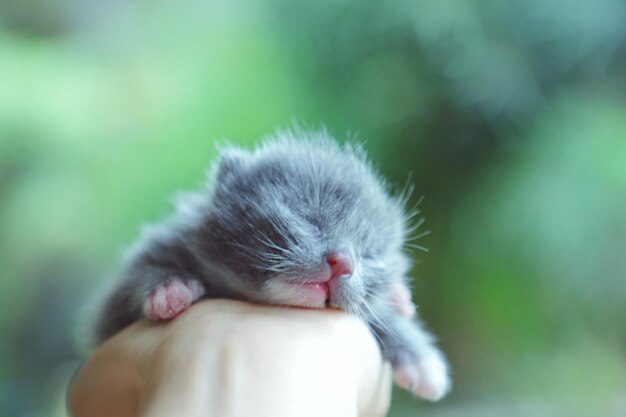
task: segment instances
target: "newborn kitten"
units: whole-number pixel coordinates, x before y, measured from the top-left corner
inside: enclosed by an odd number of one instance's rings
[[[176,214],[163,224],[149,227],[132,251],[121,280],[106,300],[96,326],[96,340],[100,343],[143,316],[155,321],[171,320],[200,298],[227,298],[310,308],[340,308],[363,319],[377,338],[384,358],[391,362],[397,384],[425,398],[435,401],[446,394],[450,386],[446,361],[428,333],[413,319],[414,309],[406,283],[409,260],[403,251],[407,230],[407,222],[400,199],[390,197],[361,150],[349,145],[341,146],[323,133],[300,133],[285,134],[267,141],[255,151],[233,148],[222,151],[206,188],[178,200]]]

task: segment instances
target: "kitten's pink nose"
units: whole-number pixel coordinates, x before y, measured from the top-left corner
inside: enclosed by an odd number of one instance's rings
[[[351,256],[348,252],[344,251],[335,251],[327,253],[325,256],[331,271],[331,279],[346,275],[351,275],[353,271],[353,261]]]

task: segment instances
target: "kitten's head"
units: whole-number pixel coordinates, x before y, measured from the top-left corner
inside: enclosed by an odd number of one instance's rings
[[[224,270],[230,272],[230,286],[245,298],[267,303],[320,308],[330,306],[352,311],[366,300],[379,297],[393,279],[398,279],[408,270],[409,262],[403,251],[405,236],[405,219],[401,201],[389,196],[381,179],[377,177],[361,150],[352,146],[341,146],[322,133],[299,133],[297,138],[290,134],[269,140],[253,152],[239,149],[227,149],[222,152],[212,176],[209,212],[197,237],[199,250]]]

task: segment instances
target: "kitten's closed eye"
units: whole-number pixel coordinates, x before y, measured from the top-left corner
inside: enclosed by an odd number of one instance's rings
[[[380,249],[376,248],[372,248],[366,250],[362,252],[361,257],[362,259],[369,260],[373,260],[381,256],[382,256],[382,252]]]
[[[313,230],[313,235],[319,238],[320,238],[323,236],[323,232],[320,226],[315,224],[311,224],[312,232]]]

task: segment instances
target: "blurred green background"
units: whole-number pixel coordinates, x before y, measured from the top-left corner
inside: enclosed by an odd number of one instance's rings
[[[420,241],[430,252],[416,254],[414,294],[422,315],[449,356],[454,372],[454,393],[433,406],[396,391],[391,416],[626,416],[626,2],[619,0],[452,0],[226,1],[190,0],[145,2],[80,0],[1,0],[0,15],[0,416],[64,416],[64,387],[80,360],[74,337],[86,303],[102,283],[114,277],[123,252],[143,225],[170,212],[168,197],[177,190],[197,187],[219,141],[248,144],[295,121],[311,127],[325,126],[338,137],[355,135],[367,148],[377,168],[400,188],[411,177],[431,234]]]

